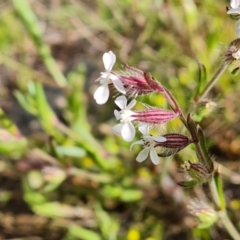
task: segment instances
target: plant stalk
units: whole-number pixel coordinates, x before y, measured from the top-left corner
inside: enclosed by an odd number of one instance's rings
[[[240,235],[236,228],[235,227],[232,223],[226,211],[227,210],[222,210],[224,211],[219,212],[219,217],[221,220],[225,228],[234,240],[240,240]]]
[[[198,95],[197,102],[201,102],[207,95],[209,92],[217,82],[222,75],[224,73],[228,66],[227,64],[222,64],[219,68],[215,74],[206,86],[199,96]]]
[[[235,240],[240,240],[240,235],[236,228],[235,227],[232,223],[226,211],[226,209],[223,210],[219,212],[219,217],[221,220],[225,228],[231,237]],[[217,189],[216,184],[213,178],[212,179],[209,183],[209,186],[212,197],[214,202],[217,206],[219,208],[221,207],[221,203],[219,195]]]

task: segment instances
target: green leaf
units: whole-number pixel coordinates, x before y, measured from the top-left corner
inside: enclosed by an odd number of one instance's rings
[[[55,218],[58,217],[67,218],[71,218],[76,217],[76,213],[77,209],[69,205],[58,203],[60,202],[45,202],[47,203],[32,205],[32,210],[37,214],[42,216]]]
[[[102,240],[100,236],[98,234],[91,230],[80,227],[80,226],[73,225],[69,227],[68,228],[68,232],[67,234],[64,238],[64,240],[97,240]]]
[[[86,156],[86,151],[82,148],[75,146],[56,146],[55,148],[56,152],[60,155],[58,156],[67,156],[79,158],[84,158],[82,157]]]
[[[133,189],[126,189],[125,191],[125,188],[122,192],[120,197],[122,201],[127,202],[132,202],[141,200],[143,197],[143,192],[141,190]]]
[[[198,84],[193,97],[194,97],[195,100],[197,96],[201,93],[205,86],[206,85],[207,77],[206,67],[202,63],[198,62],[197,61],[198,66],[198,70],[197,79]]]
[[[100,204],[95,204],[95,211],[98,223],[101,230],[106,239],[110,239],[115,240],[117,239],[117,235],[119,230],[119,222],[108,214],[107,212],[103,211]]]
[[[17,91],[15,91],[14,94],[17,99],[19,103],[22,107],[24,109],[28,112],[34,115],[36,115],[38,111],[37,109],[30,104],[29,103],[25,97],[21,92]]]

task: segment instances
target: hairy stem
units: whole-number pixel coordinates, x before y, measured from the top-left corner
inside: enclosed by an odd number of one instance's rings
[[[202,100],[206,97],[209,92],[217,82],[222,75],[224,73],[228,66],[227,64],[222,64],[219,68],[215,74],[206,86],[199,96],[198,95],[197,102],[201,102],[201,100]]]

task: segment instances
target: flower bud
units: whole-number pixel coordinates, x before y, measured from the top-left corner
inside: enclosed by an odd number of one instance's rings
[[[126,71],[121,73],[115,73],[115,74],[122,83],[126,91],[126,94],[132,96],[138,95],[142,95],[154,92],[154,91],[156,91],[151,88],[146,80],[146,76],[145,76],[144,72],[136,68],[132,67],[126,65],[125,67]],[[154,81],[156,80],[151,80]]]
[[[230,43],[225,53],[224,58],[224,64],[226,65],[230,65],[232,62],[240,59],[240,50],[239,52],[240,46],[240,39],[238,38],[236,39]]]
[[[188,208],[189,212],[199,220],[198,228],[208,228],[218,220],[218,215],[216,211],[210,206],[209,206],[204,202],[197,199],[196,199],[190,203],[187,208]]]
[[[196,185],[202,184],[210,180],[212,176],[212,172],[209,172],[205,166],[203,164],[199,163],[193,163],[189,161],[187,161],[180,165],[180,170],[184,173],[186,174],[187,179],[190,179],[190,181],[182,181],[177,184],[183,187],[192,187]]]

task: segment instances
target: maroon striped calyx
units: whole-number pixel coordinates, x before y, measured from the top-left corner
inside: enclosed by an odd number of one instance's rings
[[[167,141],[158,143],[156,147],[159,146],[163,148],[163,150],[160,154],[159,152],[158,155],[160,157],[167,157],[175,154],[187,146],[191,143],[192,143],[192,140],[188,137],[184,135],[176,133],[169,133],[162,136],[167,139],[165,140]]]
[[[164,109],[156,108],[151,108],[142,111],[136,112],[131,116],[137,121],[145,123],[156,124],[162,124],[170,121],[180,116],[179,115],[179,114],[174,112],[174,111]]]
[[[192,141],[191,139],[184,135],[176,133],[168,133],[170,134],[166,134],[162,136],[166,138],[166,141],[159,144],[159,146],[166,147],[164,148],[169,148],[182,149],[189,145]]]

